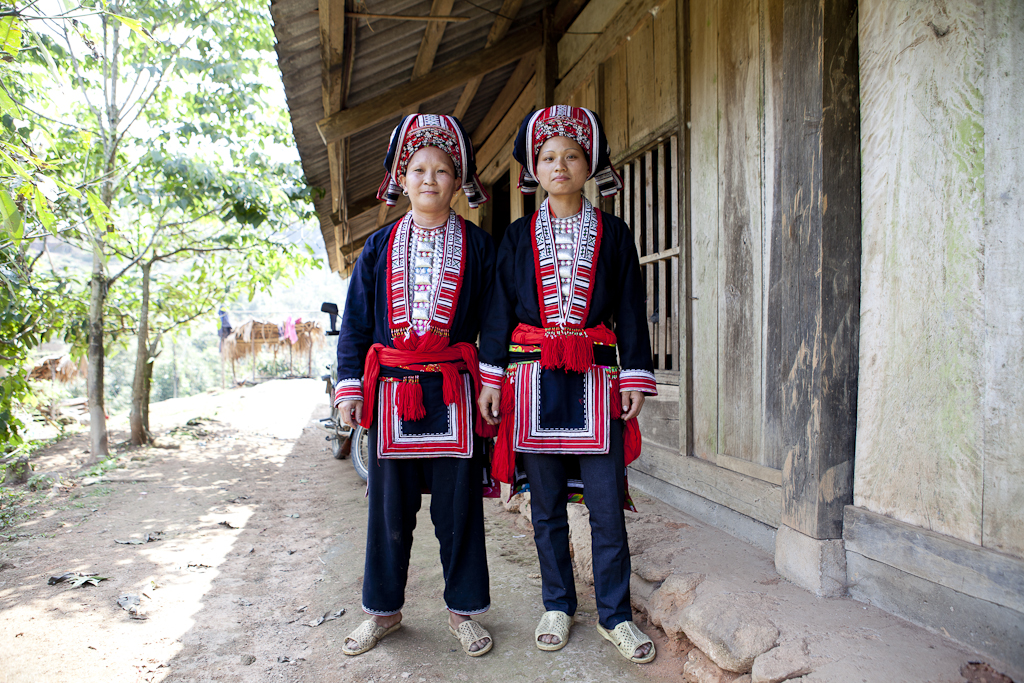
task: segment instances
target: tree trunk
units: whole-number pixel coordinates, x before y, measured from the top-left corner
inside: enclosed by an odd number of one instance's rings
[[[179,381],[176,351],[176,342],[172,341],[172,398],[178,398],[179,393],[178,388]]]
[[[89,313],[88,356],[87,389],[90,417],[90,440],[91,462],[95,463],[109,456],[108,436],[104,403],[104,343],[103,338],[104,316],[104,308],[107,291],[107,284],[103,269],[103,258],[101,237],[93,240],[93,264]]]
[[[130,414],[130,444],[139,446],[152,442],[148,426],[149,381],[148,383],[150,359],[148,332],[148,317],[150,293],[150,277],[152,264],[148,262],[141,264],[142,276],[142,295],[137,336],[137,354],[132,389],[132,406]]]
[[[150,401],[151,397],[152,378],[156,359],[158,355],[157,350],[159,346],[159,334],[158,337],[151,342],[149,346],[144,380],[145,384],[143,395],[142,410],[141,410],[144,429],[151,443],[154,440],[150,429],[149,414]]]

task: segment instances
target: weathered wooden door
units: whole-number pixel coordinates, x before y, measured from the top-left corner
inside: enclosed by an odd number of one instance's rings
[[[781,128],[781,50],[782,0],[695,0],[690,3],[689,80],[690,89],[691,307],[693,455],[745,474],[778,483],[780,464],[777,450],[766,445],[768,343],[767,304],[771,270],[771,235],[777,228],[778,163],[776,131]]]

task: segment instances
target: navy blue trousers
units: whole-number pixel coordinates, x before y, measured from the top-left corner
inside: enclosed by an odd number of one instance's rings
[[[401,611],[404,601],[412,541],[423,490],[431,490],[430,515],[440,547],[440,555],[445,583],[444,600],[449,610],[464,615],[480,614],[489,608],[489,578],[486,560],[482,499],[482,458],[480,440],[472,458],[377,459],[377,429],[371,428],[368,435],[371,456],[368,483],[369,515],[362,597],[363,611],[376,615],[391,615]]]
[[[608,455],[521,454],[530,486],[532,521],[541,570],[543,603],[547,611],[558,610],[571,615],[575,614],[578,604],[570,555],[567,513],[566,459],[578,458],[584,489],[584,499],[590,514],[596,604],[601,625],[610,630],[620,623],[632,620],[629,589],[631,566],[623,509],[625,500],[622,425],[621,420],[611,420],[610,448]]]

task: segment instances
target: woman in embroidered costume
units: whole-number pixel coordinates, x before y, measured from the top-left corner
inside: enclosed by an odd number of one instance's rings
[[[587,499],[592,531],[594,578],[600,632],[629,660],[643,664],[655,659],[654,643],[633,624],[629,593],[630,562],[623,508],[632,509],[625,482],[625,466],[639,454],[640,440],[636,419],[646,395],[656,393],[644,300],[645,292],[631,230],[621,219],[595,209],[580,193],[587,179],[594,177],[603,196],[615,194],[623,185],[610,165],[608,146],[597,115],[583,108],[556,106],[532,113],[522,122],[513,153],[523,167],[519,188],[525,193],[535,192],[538,181],[549,195],[535,214],[510,224],[499,250],[494,292],[481,335],[481,372],[484,385],[478,408],[492,426],[501,423],[491,470],[494,476],[520,490],[528,486],[541,571],[544,614],[534,634],[540,650],[557,650],[565,646],[577,604],[568,540],[567,501]]]
[[[482,502],[484,459],[480,439],[474,437],[474,423],[481,433],[488,429],[474,411],[480,380],[475,340],[480,329],[482,308],[490,296],[495,252],[489,235],[448,208],[460,183],[473,208],[488,199],[476,177],[471,143],[457,119],[449,116],[418,114],[406,117],[392,135],[378,198],[394,206],[400,191],[409,196],[412,208],[402,219],[370,236],[353,270],[338,345],[338,378],[335,400],[343,420],[352,427],[358,423],[369,429],[368,530],[362,594],[363,610],[372,616],[346,638],[342,651],[347,655],[360,655],[400,626],[413,532],[424,488],[431,492],[430,514],[440,546],[450,630],[470,656],[483,655],[492,648],[491,636],[472,616],[489,608],[489,584],[485,550]]]

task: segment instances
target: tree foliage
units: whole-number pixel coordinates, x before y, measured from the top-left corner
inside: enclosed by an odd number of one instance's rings
[[[4,231],[4,265],[10,248],[28,254],[27,244],[46,236],[68,242],[93,256],[87,297],[77,296],[62,335],[88,354],[93,456],[106,455],[106,437],[103,416],[103,363],[105,347],[128,333],[147,337],[140,344],[140,367],[150,366],[158,353],[159,335],[213,309],[219,302],[269,286],[278,276],[310,262],[300,249],[284,238],[288,226],[310,215],[301,174],[293,161],[279,161],[293,144],[284,111],[272,101],[278,77],[271,52],[273,37],[265,3],[254,0],[207,2],[172,0],[87,2],[50,11],[40,3],[0,0],[0,47],[8,60],[2,63],[0,169],[5,189],[0,194]],[[77,283],[51,268],[45,275],[47,287],[68,289]],[[25,297],[11,295],[11,310],[25,311]],[[39,340],[22,335],[27,347]]]

